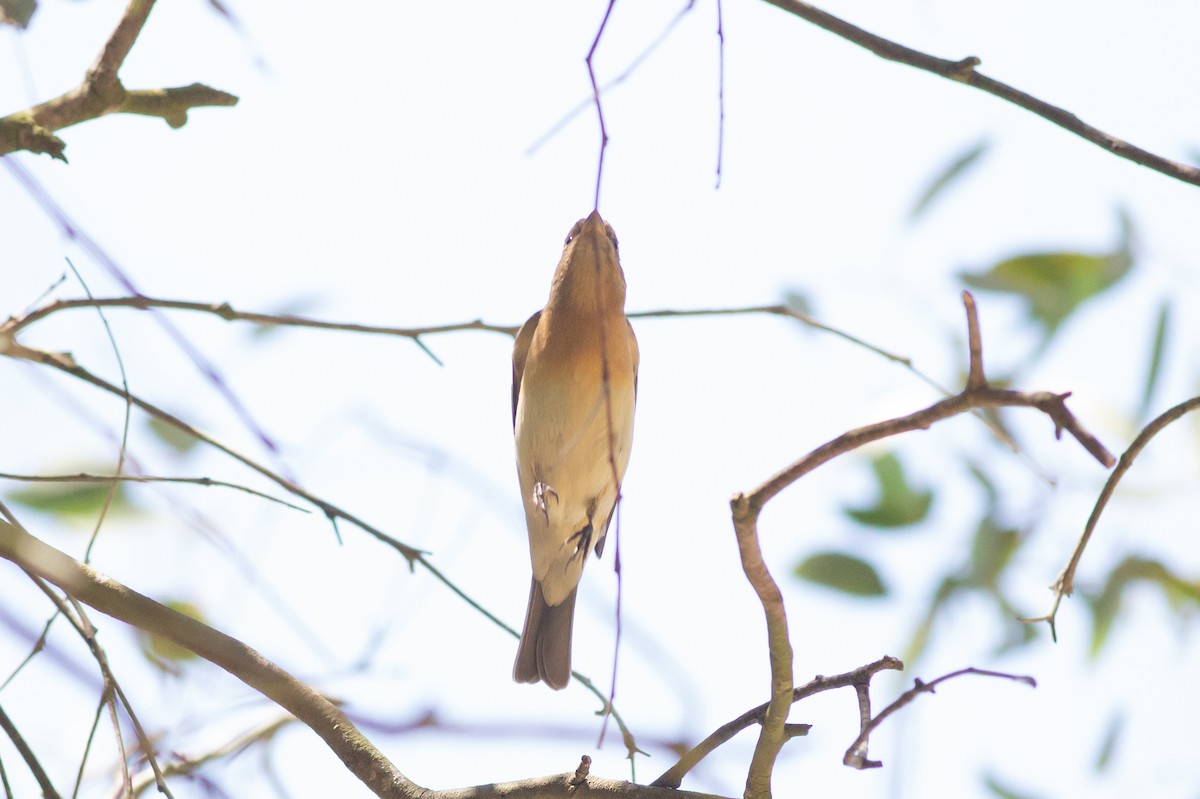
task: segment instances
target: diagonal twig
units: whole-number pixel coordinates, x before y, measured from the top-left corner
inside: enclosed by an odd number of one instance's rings
[[[878,761],[871,761],[866,758],[866,747],[869,736],[885,719],[901,708],[910,703],[921,693],[934,693],[936,686],[948,680],[969,674],[1006,679],[1036,687],[1036,682],[1033,677],[986,670],[970,667],[947,674],[927,683],[917,679],[913,688],[904,693],[865,725],[844,756],[844,764],[859,769],[878,768],[883,764]]]
[[[1085,525],[1084,530],[1069,559],[1051,587],[1055,595],[1051,610],[1043,616],[1022,618],[1023,622],[1045,622],[1049,625],[1052,637],[1056,641],[1056,616],[1064,596],[1069,596],[1073,593],[1075,573],[1097,524],[1100,516],[1115,491],[1117,485],[1132,465],[1135,458],[1155,436],[1170,424],[1187,414],[1200,408],[1200,395],[1177,404],[1146,425],[1122,455],[1104,486]]]
[[[1031,112],[1076,135],[1118,156],[1178,180],[1200,186],[1200,169],[1150,152],[1085,123],[1072,113],[977,71],[981,61],[975,55],[957,60],[943,59],[905,46],[867,31],[827,12],[800,0],[765,0],[771,4],[868,50],[881,58],[905,64],[967,85],[993,95]]]

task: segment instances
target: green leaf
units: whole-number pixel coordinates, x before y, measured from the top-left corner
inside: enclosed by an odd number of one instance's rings
[[[907,481],[900,461],[891,452],[872,460],[872,466],[879,489],[879,497],[873,507],[858,509],[846,509],[845,513],[862,525],[879,528],[895,528],[915,524],[926,517],[932,501],[932,492],[927,490],[915,490]]]
[[[993,774],[990,773],[985,776],[984,781],[985,786],[996,796],[1000,799],[1030,799],[1033,795],[1028,793],[1020,792],[1014,788],[1002,782]]]
[[[172,671],[170,664],[181,663],[196,659],[197,655],[164,636],[139,630],[139,637],[143,654],[150,661],[167,671]],[[203,614],[197,606],[189,602],[178,600],[166,600],[161,604],[187,617],[206,623]]]
[[[794,568],[794,575],[801,579],[838,590],[855,596],[874,597],[886,595],[887,591],[874,567],[862,559],[843,553],[827,551],[811,555]]]
[[[0,23],[13,24],[23,29],[27,28],[30,21],[37,7],[37,0],[0,0]]]
[[[152,416],[147,422],[147,429],[157,438],[179,454],[185,454],[194,448],[201,441],[191,434],[175,425]]]
[[[1175,610],[1200,603],[1200,582],[1189,581],[1180,577],[1159,561],[1130,554],[1109,573],[1102,591],[1097,595],[1088,598],[1093,618],[1093,631],[1090,655],[1096,657],[1107,641],[1127,587],[1136,582],[1148,582],[1162,589],[1164,597]]]
[[[965,582],[969,586],[995,590],[998,586],[1001,575],[1021,543],[1021,537],[1018,531],[1000,527],[991,516],[982,519],[977,528],[972,544],[970,573]]]
[[[1170,300],[1164,300],[1160,308],[1157,319],[1146,380],[1137,416],[1138,421],[1143,421],[1147,419],[1154,391],[1158,383],[1165,345],[1166,337],[1170,322]]]
[[[919,217],[932,205],[933,201],[970,169],[990,147],[990,141],[984,138],[969,147],[952,160],[928,185],[914,204],[909,214],[909,222],[915,221]]]
[[[269,312],[269,315],[279,317],[298,316],[310,311],[319,305],[319,298],[315,295],[309,295],[295,297],[285,302]],[[280,325],[273,323],[256,323],[252,329],[252,337],[261,339],[274,333],[280,329]]]
[[[98,515],[113,484],[96,482],[64,482],[37,483],[7,494],[10,500],[31,509],[66,517]],[[130,510],[132,506],[124,483],[118,483],[109,507],[110,512]]]
[[[1097,254],[1064,251],[1023,254],[1003,260],[983,272],[959,275],[966,285],[975,289],[1017,295],[1026,301],[1033,319],[1041,324],[1046,334],[1050,334],[1082,304],[1120,281],[1132,267],[1132,223],[1123,212],[1120,217],[1121,234],[1117,245],[1112,252]]]
[[[1117,712],[1111,717],[1094,764],[1094,770],[1098,773],[1105,771],[1112,761],[1125,727],[1125,721],[1123,713]]]
[[[807,295],[795,290],[787,290],[784,294],[784,303],[786,307],[793,311],[807,315],[811,315],[811,305]]]

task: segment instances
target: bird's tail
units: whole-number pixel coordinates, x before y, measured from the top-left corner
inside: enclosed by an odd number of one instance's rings
[[[573,618],[576,595],[574,588],[560,604],[552,606],[546,603],[540,585],[535,579],[531,583],[529,603],[513,672],[514,681],[521,683],[535,683],[542,680],[555,690],[564,689],[569,682],[571,670],[571,649]]]

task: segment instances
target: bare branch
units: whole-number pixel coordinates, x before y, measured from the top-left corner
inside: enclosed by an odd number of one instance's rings
[[[70,596],[106,614],[179,645],[221,667],[284,708],[316,732],[355,775],[379,795],[417,797],[420,789],[403,776],[357,729],[335,705],[243,643],[132,590],[58,551],[11,523],[0,520],[0,555],[66,592]]]
[[[909,415],[865,426],[848,432],[822,445],[772,477],[748,495],[747,500],[755,514],[773,497],[804,475],[837,456],[871,442],[909,431],[926,429],[936,422],[975,408],[1018,407],[1034,407],[1049,416],[1055,424],[1056,438],[1066,429],[1102,466],[1111,467],[1116,460],[1095,436],[1085,429],[1066,407],[1065,402],[1071,393],[1025,392],[989,387],[984,379],[985,388],[973,390],[969,386],[962,392]],[[964,292],[965,300],[970,298],[969,293]]]
[[[981,338],[977,311],[973,296],[968,291],[963,291],[962,296],[967,316],[969,368],[967,382],[967,391],[977,391],[988,387],[983,366]]]
[[[245,321],[262,325],[316,328],[357,333],[390,335],[415,339],[421,336],[461,331],[476,330],[499,333],[514,336],[518,327],[487,324],[481,320],[437,326],[406,328],[326,321],[288,314],[273,314],[235,310],[229,303],[207,303],[162,299],[140,296],[111,298],[58,300],[0,325],[0,335],[7,333],[10,337],[33,324],[57,312],[90,307],[107,308],[120,307],[147,310],[156,308],[206,313],[217,316],[227,321]]]
[[[607,25],[616,0],[609,0],[603,16],[585,60],[587,71],[591,86],[600,132],[600,146],[596,177],[594,200],[594,209],[598,211],[601,182],[603,173],[604,159],[608,141],[608,137],[601,100],[601,92],[597,82],[593,65],[593,59]]]
[[[753,724],[761,723],[770,704],[765,703],[752,709],[717,729],[689,751],[666,772],[654,781],[651,785],[678,788],[684,776],[704,758],[717,748],[731,739],[739,732]],[[903,663],[894,657],[885,656],[879,660],[843,674],[828,677],[818,676],[804,685],[794,688],[792,703],[831,689],[868,685],[874,674],[884,670],[903,670]],[[792,725],[804,727],[808,725]]]
[[[34,753],[25,740],[16,726],[0,706],[0,727],[8,737],[27,765],[41,789],[45,799],[60,799],[60,797]],[[1,526],[5,522],[0,522]]]
[[[124,482],[147,483],[170,483],[191,484],[207,487],[222,487],[237,490],[304,513],[312,513],[309,510],[281,499],[239,484],[203,477],[178,477],[135,475],[99,475],[83,473],[67,475],[25,475],[0,472],[0,479],[4,479],[25,482],[48,483],[107,483]]]
[[[1135,459],[1155,435],[1175,421],[1200,407],[1200,395],[1185,401],[1171,408],[1147,424],[1121,456],[1105,484],[1088,519],[1083,532],[1066,565],[1051,586],[1055,596],[1051,610],[1042,617],[1021,618],[1025,622],[1046,622],[1050,627],[1052,638],[1056,639],[1055,619],[1063,597],[1072,595],[1074,587],[1074,579],[1077,568],[1103,511],[1115,491],[1116,486],[1131,467]]]
[[[739,492],[731,500],[732,515],[743,570],[759,598],[766,617],[771,675],[771,698],[761,723],[761,729],[747,776],[745,799],[765,799],[771,796],[771,776],[778,753],[788,738],[785,727],[792,702],[793,686],[793,652],[787,629],[786,610],[780,590],[771,576],[763,558],[757,535],[757,512],[746,495]]]
[[[866,725],[844,756],[844,764],[858,769],[877,768],[883,764],[878,761],[870,761],[866,759],[866,747],[869,736],[888,716],[911,702],[921,693],[934,693],[937,685],[948,680],[968,674],[1008,679],[1036,687],[1036,682],[1033,677],[979,669],[971,667],[959,670],[942,676],[928,683],[916,680],[913,688],[903,694],[881,712]]]
[[[236,96],[196,83],[184,87],[150,90],[127,91],[119,80],[118,73],[141,31],[154,4],[154,0],[130,0],[123,15],[79,85],[58,97],[25,110],[0,118],[0,156],[21,150],[44,154],[65,161],[65,143],[55,135],[55,131],[112,113],[128,113],[161,117],[174,129],[186,124],[188,109],[200,107],[233,106],[239,101]]]
[[[1187,183],[1200,186],[1200,169],[1149,152],[1087,124],[1071,113],[999,81],[986,76],[976,70],[982,61],[973,55],[956,61],[932,56],[876,35],[800,0],[765,0],[771,4],[864,48],[882,58],[901,63],[977,88],[1029,111],[1120,157]]]

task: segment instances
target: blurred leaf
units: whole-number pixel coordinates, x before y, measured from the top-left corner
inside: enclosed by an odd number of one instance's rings
[[[784,303],[786,307],[793,311],[807,315],[811,315],[811,306],[809,301],[807,295],[794,290],[788,290],[784,292]]]
[[[64,482],[37,483],[8,493],[7,498],[28,508],[66,517],[97,515],[103,507],[112,484],[95,482]],[[109,508],[110,512],[128,511],[133,509],[124,483],[118,483]],[[109,469],[110,465],[93,471],[80,470],[101,473]]]
[[[1043,326],[1048,336],[1083,303],[1114,285],[1126,275],[1132,265],[1132,222],[1123,212],[1120,217],[1121,230],[1119,242],[1113,251],[1105,254],[1090,254],[1075,252],[1056,252],[1032,253],[1005,259],[983,272],[959,275],[965,284],[975,289],[1018,295],[1027,302],[1032,318]]]
[[[1094,766],[1094,770],[1099,773],[1105,771],[1111,763],[1125,726],[1124,715],[1120,712],[1115,712],[1110,720],[1100,747]]]
[[[174,425],[155,417],[150,417],[147,424],[147,428],[157,438],[179,454],[183,454],[193,449],[200,442],[196,437]]]
[[[984,779],[984,784],[993,794],[1001,799],[1031,799],[1034,795],[1018,791],[1010,786],[1003,784],[994,774],[988,773]]]
[[[863,560],[851,555],[835,552],[822,552],[810,556],[794,568],[794,575],[798,578],[857,596],[885,596],[887,591],[874,567]]]
[[[980,158],[990,148],[990,141],[985,138],[972,145],[951,161],[929,184],[922,193],[909,213],[909,222],[914,221],[923,214],[938,196],[949,186],[964,175]]]
[[[163,636],[138,630],[143,654],[154,664],[167,671],[174,673],[175,671],[170,664],[181,663],[198,658],[194,653]],[[200,609],[192,603],[176,600],[168,600],[161,603],[167,607],[195,620],[207,623]]]
[[[27,28],[30,21],[37,7],[37,0],[0,0],[0,23],[15,25],[23,29]]]
[[[1148,582],[1162,589],[1163,596],[1174,609],[1178,610],[1187,605],[1200,603],[1200,582],[1189,581],[1179,577],[1159,561],[1132,555],[1127,557],[1111,571],[1102,590],[1098,595],[1088,598],[1093,617],[1093,632],[1090,655],[1097,656],[1106,642],[1119,609],[1126,588],[1136,582]]]
[[[1000,528],[990,516],[981,520],[977,528],[972,544],[970,573],[965,583],[971,586],[995,590],[998,585],[1000,576],[1021,543],[1021,538],[1017,530]]]
[[[952,577],[945,577],[936,589],[928,610],[912,635],[901,659],[910,669],[914,667],[918,659],[922,655],[928,644],[934,622],[943,605],[947,602],[963,588],[962,582]]]
[[[1137,416],[1138,420],[1143,422],[1147,419],[1154,392],[1159,379],[1166,337],[1170,322],[1170,300],[1164,300],[1160,308],[1156,324],[1148,371],[1142,397]]]
[[[891,452],[872,460],[872,466],[879,488],[879,497],[874,507],[859,509],[845,509],[846,514],[865,526],[881,528],[894,528],[915,524],[926,517],[932,501],[932,492],[927,490],[915,490],[909,485],[900,462]]]
[[[293,298],[272,310],[268,312],[268,315],[281,317],[302,315],[318,306],[319,298],[314,295]],[[267,323],[257,323],[252,328],[252,337],[259,339],[272,334],[279,330],[282,326],[277,324]]]

